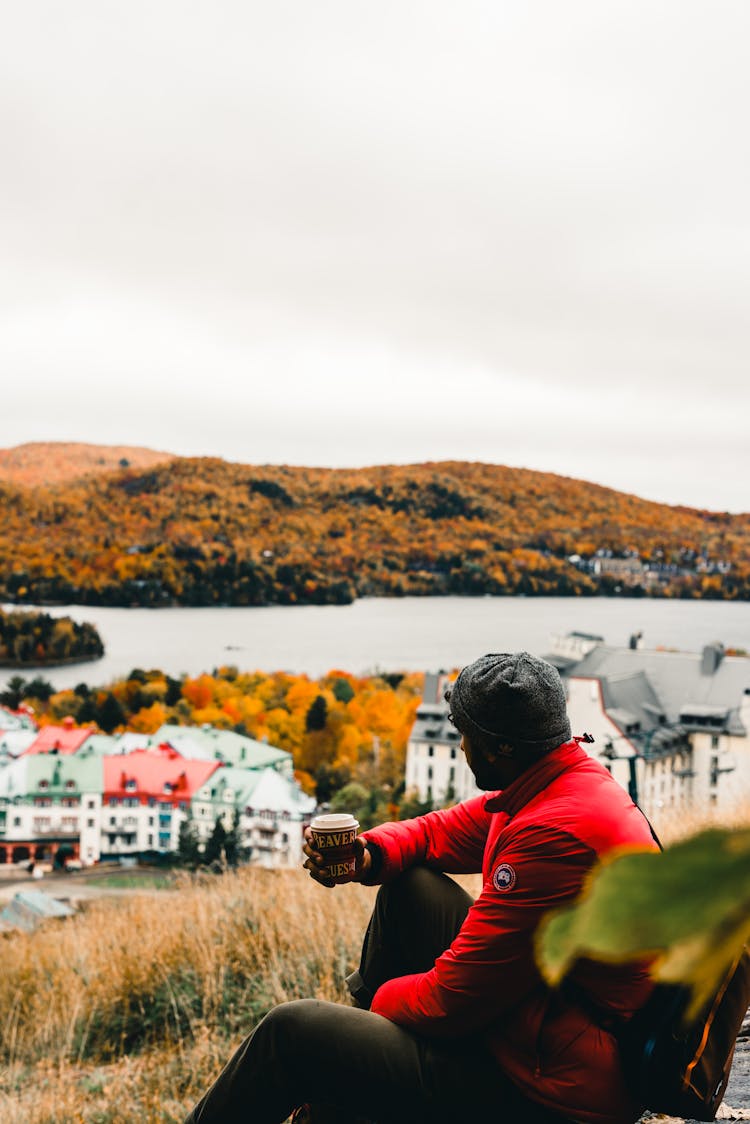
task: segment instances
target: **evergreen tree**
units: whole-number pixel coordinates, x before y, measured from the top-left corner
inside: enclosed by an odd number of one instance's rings
[[[116,696],[109,692],[99,706],[95,709],[96,722],[105,733],[110,734],[119,726],[124,725],[127,720],[125,711]]]
[[[226,861],[226,854],[225,850],[227,837],[227,833],[220,816],[217,816],[211,836],[207,842],[203,856],[203,863],[208,866]]]
[[[193,869],[198,865],[200,858],[197,834],[191,815],[180,824],[178,842],[178,856],[180,863]]]
[[[5,690],[0,693],[0,703],[14,710],[17,709],[25,693],[26,680],[22,676],[14,675],[7,681]]]
[[[235,808],[233,813],[231,829],[226,835],[224,843],[224,852],[227,865],[231,867],[236,867],[239,861],[240,851],[240,816],[239,809]]]
[[[322,731],[326,726],[328,714],[328,708],[326,700],[323,695],[318,695],[311,704],[306,714],[306,731]]]

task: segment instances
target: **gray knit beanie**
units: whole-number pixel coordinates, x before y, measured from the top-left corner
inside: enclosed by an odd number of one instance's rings
[[[533,754],[542,754],[569,740],[571,736],[571,726],[567,715],[565,692],[558,672],[553,665],[526,652],[487,654],[462,669],[455,683],[444,692],[456,727],[471,739],[472,733],[492,738]]]

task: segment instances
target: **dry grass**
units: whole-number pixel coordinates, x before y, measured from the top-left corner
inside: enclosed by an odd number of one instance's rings
[[[662,842],[665,846],[694,835],[703,830],[711,827],[728,828],[747,828],[750,824],[750,807],[746,800],[740,800],[729,810],[716,811],[710,808],[664,809],[652,818],[653,825]]]
[[[0,979],[0,1119],[8,1124],[143,1124],[181,1121],[241,1038],[267,1010],[281,1001],[308,996],[344,1001],[343,977],[355,962],[375,891],[357,885],[325,892],[300,871],[271,872],[247,868],[239,873],[184,882],[175,892],[95,902],[82,914],[66,922],[49,923],[32,935],[7,935],[0,943],[4,970]]]
[[[348,1002],[342,978],[357,962],[362,934],[373,902],[375,890],[355,885],[328,892],[315,885],[303,871],[266,871],[248,867],[236,873],[192,879],[186,876],[175,890],[95,901],[73,919],[48,923],[35,933],[0,936],[0,1120],[5,1124],[175,1124],[180,1121],[210,1083],[239,1041],[272,1006],[286,1000],[309,996]],[[654,825],[667,843],[718,820],[682,814],[663,817]],[[473,895],[480,889],[478,877],[459,879]],[[742,808],[731,823],[748,824],[748,808]]]

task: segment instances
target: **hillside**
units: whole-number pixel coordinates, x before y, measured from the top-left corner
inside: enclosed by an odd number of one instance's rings
[[[750,517],[666,506],[570,478],[502,466],[457,462],[335,470],[280,466],[242,466],[215,459],[178,458],[146,468],[131,467],[48,486],[25,488],[0,481],[0,600],[77,602],[122,605],[190,604],[345,603],[358,596],[421,594],[616,594],[732,598],[750,597]]]
[[[55,442],[38,442],[25,444],[9,449],[0,449],[0,481],[27,487],[56,484],[77,479],[86,475],[112,472],[123,467],[143,469],[172,458],[173,454],[138,447],[124,446],[107,446],[79,443]]]

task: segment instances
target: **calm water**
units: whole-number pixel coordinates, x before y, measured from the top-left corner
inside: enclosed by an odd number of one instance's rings
[[[577,629],[602,635],[608,644],[625,645],[632,631],[643,631],[645,645],[695,650],[714,640],[750,650],[750,602],[675,602],[664,600],[637,600],[554,598],[444,598],[362,599],[349,606],[237,608],[117,609],[70,606],[44,610],[97,625],[106,647],[106,657],[93,663],[40,670],[59,689],[80,683],[104,684],[136,667],[162,669],[175,676],[182,672],[194,674],[232,663],[242,670],[287,670],[318,675],[337,667],[358,674],[375,670],[449,669],[469,662],[484,652],[524,648],[541,656],[549,649],[549,634]],[[13,672],[0,669],[0,683]],[[34,675],[34,669],[23,669],[24,676]]]

